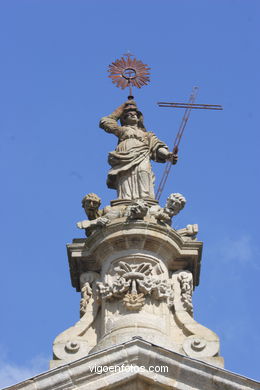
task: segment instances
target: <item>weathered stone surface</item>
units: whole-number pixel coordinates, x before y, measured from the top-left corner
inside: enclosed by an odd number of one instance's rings
[[[81,319],[73,326],[59,335],[55,340],[53,348],[54,358],[50,367],[55,367],[84,356],[95,351],[99,351],[127,341],[136,336],[174,351],[219,365],[223,365],[223,360],[219,356],[219,339],[215,333],[199,324],[193,318],[192,293],[199,280],[199,269],[202,243],[195,241],[184,241],[179,234],[167,225],[160,225],[150,216],[143,216],[141,220],[114,219],[107,227],[97,231],[85,240],[77,240],[68,246],[72,284],[82,295],[80,306]]]
[[[164,389],[185,390],[260,390],[260,383],[206,363],[183,355],[144,341],[140,339],[134,339],[122,344],[111,347],[107,350],[94,353],[55,369],[47,372],[8,388],[10,390],[68,390],[77,389],[106,390],[110,389],[123,390],[160,390]]]
[[[131,251],[131,253],[139,252],[143,250],[149,251],[163,258],[165,263],[170,271],[182,269],[188,269],[192,272],[195,287],[199,284],[200,265],[202,246],[202,242],[196,241],[186,242],[178,232],[166,225],[157,224],[153,218],[149,216],[139,221],[127,221],[125,217],[115,219],[105,228],[96,232],[87,239],[74,239],[72,244],[68,244],[67,247],[71,276],[72,286],[81,291],[79,281],[81,273],[87,271],[100,271],[105,256],[119,256],[120,250]]]

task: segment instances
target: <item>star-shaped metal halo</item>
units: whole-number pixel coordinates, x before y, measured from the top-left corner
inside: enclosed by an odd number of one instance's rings
[[[130,91],[132,86],[139,88],[143,86],[148,84],[150,80],[149,76],[150,74],[149,72],[150,68],[145,64],[135,58],[129,58],[133,56],[129,52],[122,57],[114,62],[109,66],[108,72],[110,73],[109,76],[114,84],[118,87],[125,89],[126,87],[130,87]]]

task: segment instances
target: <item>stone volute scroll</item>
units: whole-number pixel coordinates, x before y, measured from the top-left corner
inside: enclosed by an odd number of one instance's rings
[[[149,81],[149,67],[139,62],[127,57],[116,61],[110,69],[111,79],[122,88],[130,87],[130,95],[127,101],[115,109],[112,113],[102,117],[99,124],[100,128],[110,135],[115,135],[115,150],[108,153],[109,168],[107,179],[107,187],[116,190],[117,198],[112,200],[109,205],[102,205],[101,197],[93,192],[93,188],[81,189],[86,193],[81,202],[87,218],[83,217],[76,223],[82,238],[76,238],[67,248],[72,286],[82,295],[79,304],[79,321],[56,337],[53,344],[53,359],[51,363],[52,369],[92,353],[127,342],[136,337],[169,350],[223,367],[223,360],[219,354],[219,340],[216,334],[197,322],[194,318],[195,309],[192,303],[193,291],[199,284],[201,257],[203,243],[197,240],[198,225],[192,223],[183,228],[175,229],[174,217],[185,208],[186,198],[179,192],[173,192],[168,195],[165,204],[160,205],[154,194],[155,177],[151,167],[151,160],[160,163],[170,161],[175,164],[178,157],[170,152],[168,146],[152,132],[146,130],[143,116],[132,96],[132,88],[144,85]],[[106,133],[100,133],[97,125],[97,137],[106,137]]]

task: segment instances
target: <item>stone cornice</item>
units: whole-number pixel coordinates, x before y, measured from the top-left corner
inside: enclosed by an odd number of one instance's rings
[[[86,239],[75,239],[72,244],[67,245],[68,256],[71,276],[72,286],[80,292],[79,277],[80,273],[90,270],[95,271],[99,271],[101,266],[100,262],[104,252],[109,254],[131,249],[137,250],[148,251],[153,251],[164,259],[169,270],[175,271],[183,268],[188,269],[193,273],[195,287],[199,284],[201,255],[203,246],[202,242],[196,241],[184,241],[180,235],[173,229],[166,225],[161,225],[153,222],[148,218],[142,221],[127,222],[125,218],[121,218],[111,222],[107,227],[101,229]]]
[[[130,341],[89,355],[88,356],[34,377],[18,384],[8,387],[8,390],[70,390],[85,386],[92,390],[103,389],[113,389],[120,385],[122,390],[125,389],[124,385],[138,381],[144,384],[149,382],[149,389],[159,389],[192,390],[196,389],[201,390],[245,390],[260,389],[259,383],[255,381],[214,366],[208,364],[179,354],[137,338],[135,338]],[[90,368],[97,366],[110,366],[123,365],[130,365],[145,366],[144,372],[138,374],[122,372],[114,373],[103,373],[91,372]],[[149,366],[161,366],[163,365],[168,367],[168,372],[162,374],[149,371]]]

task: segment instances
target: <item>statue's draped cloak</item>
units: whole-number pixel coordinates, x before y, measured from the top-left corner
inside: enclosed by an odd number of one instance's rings
[[[119,139],[117,147],[115,151],[109,153],[108,160],[111,168],[108,174],[107,183],[108,187],[117,190],[119,198],[124,199],[146,198],[147,197],[154,198],[154,191],[153,187],[154,181],[154,175],[151,168],[150,159],[159,162],[165,162],[159,157],[158,149],[163,148],[167,149],[166,145],[156,137],[154,133],[145,131],[131,126],[119,126],[115,118],[111,115],[101,119],[100,126],[107,132],[115,134]]]

